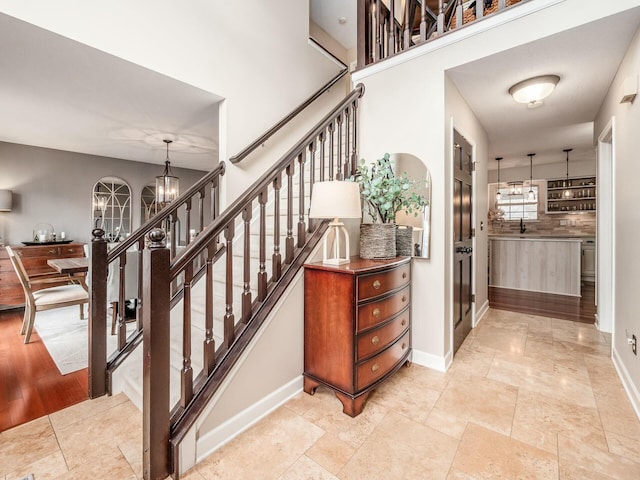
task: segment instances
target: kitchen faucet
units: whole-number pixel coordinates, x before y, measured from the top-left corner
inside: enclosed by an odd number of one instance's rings
[[[523,222],[523,220],[521,217],[520,222],[520,233],[523,234],[525,233],[526,229],[526,227]]]

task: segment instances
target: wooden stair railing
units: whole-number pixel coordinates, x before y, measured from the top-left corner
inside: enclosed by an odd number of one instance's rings
[[[469,8],[464,9],[463,0],[405,0],[405,7],[400,20],[389,13],[395,10],[396,0],[388,0],[389,8],[380,0],[358,0],[358,39],[357,68],[360,69],[404,51],[414,46],[424,43],[490,14],[501,11],[522,0],[478,0],[469,4]]]
[[[89,364],[89,398],[95,398],[110,392],[111,373],[142,340],[143,319],[145,304],[141,300],[143,296],[143,257],[147,246],[146,235],[156,228],[162,226],[170,233],[169,253],[171,258],[192,241],[190,231],[194,229],[198,233],[219,215],[219,187],[220,177],[225,173],[225,165],[222,161],[218,166],[193,185],[176,200],[161,210],[123,241],[110,250],[104,237],[104,231],[96,228],[92,233],[90,269]],[[111,299],[107,299],[107,278],[109,270],[118,277],[117,310],[112,313],[116,320],[117,350],[107,359],[107,313]],[[137,287],[135,307],[136,311],[136,327],[127,336],[126,307],[126,284],[132,280],[125,275],[127,262],[137,261],[137,277],[133,280]],[[180,224],[186,225],[184,241],[180,240]],[[194,206],[197,205],[197,211],[193,222]]]
[[[165,232],[159,228],[150,232],[151,248],[144,252],[144,281],[143,306],[151,306],[143,311],[143,376],[144,478],[164,478],[171,473],[177,478],[180,470],[178,449],[185,436],[266,319],[269,313],[324,233],[327,223],[308,222],[309,199],[315,181],[342,180],[355,172],[357,161],[357,123],[358,100],[365,92],[361,83],[247,190],[198,235],[180,256],[171,259],[169,250],[164,247]],[[180,376],[180,396],[178,404],[170,410],[170,368],[168,356],[169,347],[171,283],[182,276],[182,358]],[[198,285],[194,279],[197,261],[204,256],[205,290],[203,338],[191,338],[195,312],[191,311],[193,290]],[[214,285],[217,254],[220,250],[220,241],[224,246],[224,315],[216,319]],[[258,248],[256,269],[251,268],[250,237],[253,211],[257,211]],[[192,348],[196,342],[202,342],[202,371],[196,375],[193,367]],[[241,265],[236,264],[234,236],[242,236]],[[273,211],[270,227],[272,231],[267,233],[267,217]],[[234,283],[240,287],[239,298],[235,298]],[[272,244],[267,253],[267,236]],[[281,214],[285,224],[281,232]],[[216,324],[220,328],[216,342]]]

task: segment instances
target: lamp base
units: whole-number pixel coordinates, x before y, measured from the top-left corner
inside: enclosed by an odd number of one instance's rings
[[[329,259],[323,259],[323,264],[336,266],[350,263],[350,260],[346,258],[331,258]]]
[[[322,263],[328,265],[341,265],[350,263],[349,246],[349,236],[344,224],[336,218],[329,224],[329,227],[323,239],[323,259]],[[328,238],[331,232],[334,232],[333,245],[333,256],[329,257]],[[345,257],[340,257],[341,244],[343,242],[345,246]],[[341,236],[343,237],[342,242],[341,241]]]

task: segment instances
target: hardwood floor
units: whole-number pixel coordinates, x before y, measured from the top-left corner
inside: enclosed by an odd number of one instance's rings
[[[595,322],[596,307],[595,302],[595,284],[583,282],[581,286],[581,297],[551,294],[494,287],[489,287],[489,304],[491,308],[506,310],[523,313],[563,319],[592,324]]]
[[[88,398],[88,377],[87,368],[65,375],[61,375],[36,331],[34,330],[30,343],[25,345],[23,341],[24,337],[19,335],[23,316],[23,310],[0,311],[0,432],[12,427],[65,408]]]

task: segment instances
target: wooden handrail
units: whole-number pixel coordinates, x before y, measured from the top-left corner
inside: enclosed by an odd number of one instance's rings
[[[217,237],[225,226],[242,212],[247,202],[255,198],[266,185],[273,181],[276,177],[295,157],[310,142],[319,135],[336,116],[342,110],[364,94],[364,85],[361,83],[356,86],[354,90],[310,130],[304,138],[297,143],[286,153],[266,172],[208,226],[196,238],[179,257],[173,259],[170,270],[170,275],[173,280],[187,265],[194,261],[198,254],[212,241],[212,237]]]
[[[237,154],[228,159],[232,164],[236,164],[240,162],[275,134],[288,123],[303,111],[317,99],[326,92],[348,73],[348,67],[344,63],[313,38],[308,38],[343,67],[333,78],[284,117]]]

